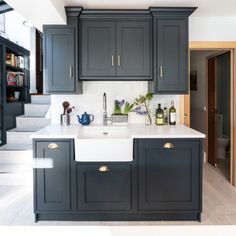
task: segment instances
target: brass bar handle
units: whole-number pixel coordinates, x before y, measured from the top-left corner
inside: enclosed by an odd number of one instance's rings
[[[113,67],[115,64],[114,55],[112,55],[111,59],[111,63]]]
[[[174,148],[174,145],[171,143],[165,143],[163,146],[163,148],[170,149]]]
[[[121,58],[119,54],[117,57],[117,63],[119,67],[121,64]]]
[[[103,166],[100,166],[98,170],[101,172],[109,172],[110,171],[108,167],[105,165],[101,165]]]
[[[163,67],[161,65],[159,68],[159,75],[161,79],[163,76]]]
[[[57,149],[58,148],[58,144],[54,143],[50,143],[48,146],[49,149]]]
[[[73,68],[74,67],[70,66],[70,78],[73,78]]]

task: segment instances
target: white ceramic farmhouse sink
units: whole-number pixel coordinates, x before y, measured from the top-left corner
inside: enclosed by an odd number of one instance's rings
[[[101,126],[99,127],[95,126],[93,127],[84,127],[82,132],[79,134],[77,139],[75,143],[75,160],[81,162],[124,162],[133,161],[133,139],[130,137],[129,132],[127,127],[113,127]]]

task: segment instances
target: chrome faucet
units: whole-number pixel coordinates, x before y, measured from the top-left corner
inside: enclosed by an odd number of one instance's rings
[[[107,99],[106,94],[104,91],[103,98],[103,125],[106,126],[107,126],[107,122],[109,119],[112,123],[112,118],[107,116]]]

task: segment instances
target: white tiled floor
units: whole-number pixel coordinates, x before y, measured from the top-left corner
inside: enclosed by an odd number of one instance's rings
[[[164,225],[225,225],[236,224],[236,188],[230,185],[219,169],[215,168],[208,164],[205,164],[204,169],[203,192],[203,207],[202,222],[186,221],[172,222],[168,221],[124,222],[82,222],[76,221],[72,222],[60,221],[42,221],[34,224],[34,221],[32,195],[32,186],[28,185],[29,186],[20,185],[22,186],[6,185],[0,185],[0,225],[73,225],[90,225],[118,226],[141,225],[147,226]]]

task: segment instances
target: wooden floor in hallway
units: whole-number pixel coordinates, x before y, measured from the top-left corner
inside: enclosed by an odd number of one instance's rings
[[[20,185],[10,185],[4,184],[0,181],[0,225],[26,225],[24,226],[33,225],[53,225],[90,226],[137,226],[141,225],[145,226],[174,225],[236,225],[236,188],[230,185],[219,169],[215,168],[208,164],[204,164],[203,191],[203,207],[202,222],[188,221],[139,221],[127,222],[123,221],[115,222],[101,222],[95,221],[91,222],[67,221],[41,221],[37,223],[34,223],[32,192],[32,186]],[[0,178],[1,180],[1,175],[5,175],[0,173]]]

